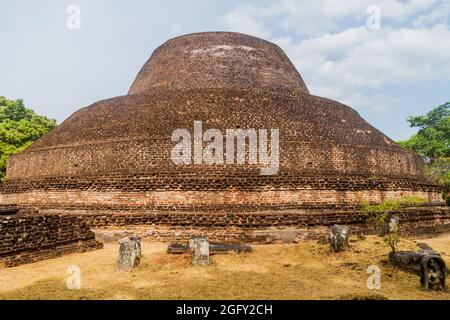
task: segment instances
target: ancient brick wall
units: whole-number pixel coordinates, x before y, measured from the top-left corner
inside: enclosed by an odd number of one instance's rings
[[[42,212],[53,209],[57,210],[94,211],[109,211],[113,212],[128,211],[144,211],[150,213],[157,211],[183,211],[200,212],[204,211],[219,212],[239,212],[292,209],[322,209],[355,208],[360,206],[363,201],[368,201],[372,203],[378,203],[388,199],[397,199],[403,196],[412,195],[426,199],[429,204],[439,205],[443,203],[441,194],[430,191],[399,191],[395,190],[351,191],[321,190],[261,191],[166,191],[140,192],[94,192],[87,190],[83,191],[58,192],[52,191],[37,191],[5,194],[0,197],[1,203],[15,203],[20,206],[33,206]]]
[[[74,216],[46,215],[34,214],[30,215],[24,215],[20,214],[16,215],[0,216],[0,264],[4,265],[9,267],[55,257],[70,253],[87,251],[101,248],[102,244],[96,241],[93,233],[85,221]]]
[[[37,208],[42,212],[122,214],[126,212],[151,214],[164,212],[197,213],[244,213],[270,210],[339,209],[357,208],[363,200],[375,203],[408,195],[423,197],[429,205],[441,205],[442,186],[432,183],[425,178],[423,160],[418,156],[404,150],[392,140],[369,124],[352,108],[335,101],[310,95],[298,72],[280,48],[263,40],[237,33],[202,33],[172,39],[156,50],[137,77],[128,95],[100,101],[77,111],[56,128],[37,141],[21,154],[11,157],[8,163],[6,182],[0,185],[0,204]],[[193,135],[194,121],[203,121],[203,130],[216,129],[223,133],[228,129],[279,129],[280,165],[276,175],[264,176],[260,174],[261,164],[175,165],[170,158],[174,144],[170,139],[175,129],[186,129]]]
[[[336,211],[320,210],[311,210],[295,211],[283,210],[285,211],[250,213],[184,213],[176,212],[145,214],[140,213],[130,214],[86,214],[78,216],[88,222],[96,233],[99,240],[103,241],[103,236],[110,237],[112,233],[118,233],[120,238],[126,232],[139,234],[145,239],[167,241],[186,240],[193,237],[206,236],[215,241],[271,242],[273,240],[301,241],[303,239],[316,239],[329,233],[329,227],[335,224],[347,225],[353,234],[373,234],[378,232],[372,227],[368,227],[366,223],[367,216],[358,211],[344,210]],[[416,236],[441,234],[450,232],[450,207],[417,207],[404,209],[394,213],[400,216],[400,231],[402,235]]]
[[[193,206],[213,209],[220,206],[217,202],[223,199],[223,209],[245,207],[239,203],[247,203],[250,208],[257,202],[264,208],[300,208],[313,205],[333,207],[353,205],[363,199],[382,200],[391,194],[394,198],[405,193],[419,195],[432,202],[439,202],[441,186],[426,181],[423,176],[423,161],[411,153],[403,151],[400,147],[362,120],[357,113],[347,107],[328,100],[291,92],[252,92],[222,91],[221,95],[208,90],[169,94],[165,91],[146,96],[118,98],[105,101],[81,110],[65,121],[63,125],[38,141],[25,152],[9,160],[6,183],[0,186],[0,204],[15,203],[37,205],[47,198],[49,204],[63,205],[61,199],[67,199],[66,206],[73,206],[75,200],[82,207],[101,205],[122,205],[121,198],[128,198],[129,206],[143,206],[147,208],[162,209],[177,206],[191,210]],[[169,140],[173,129],[182,128],[192,129],[193,120],[205,119],[204,128],[216,128],[224,130],[235,127],[237,123],[243,128],[253,126],[263,128],[280,127],[280,170],[274,176],[260,176],[259,165],[174,165],[169,156],[174,143]],[[258,116],[248,111],[258,105]],[[45,195],[40,192],[53,191]],[[73,197],[80,195],[79,201]]]

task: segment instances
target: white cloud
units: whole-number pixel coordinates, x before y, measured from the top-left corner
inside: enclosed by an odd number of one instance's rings
[[[293,0],[281,0],[265,7],[246,5],[239,6],[225,17],[225,24],[230,28],[234,30],[241,30],[244,32],[255,35],[266,36],[271,33],[271,28],[278,28],[286,32],[292,32],[300,35],[313,36],[322,34],[324,32],[336,32],[342,24],[353,22],[360,24],[364,24],[368,16],[366,11],[369,6],[374,5],[378,6],[381,11],[381,18],[393,21],[400,22],[416,14],[432,7],[438,0],[411,0],[407,1],[395,0],[361,0],[357,1],[339,0],[305,0],[301,1]]]
[[[438,23],[447,23],[450,18],[450,0],[443,0],[435,9],[428,13],[419,15],[413,22],[414,27],[420,27],[432,25]]]
[[[385,28],[378,31],[370,31],[363,27],[347,29],[335,34],[326,34],[319,37],[302,41],[296,44],[288,37],[273,40],[284,48],[299,70],[308,86],[312,94],[329,97],[355,106],[368,107],[373,110],[382,111],[387,108],[378,106],[385,99],[386,104],[391,105],[395,100],[376,91],[390,84],[404,84],[417,83],[439,79],[450,79],[450,29],[445,25],[438,25],[431,28],[411,29],[404,28],[400,29]],[[363,91],[371,91],[375,92],[372,96],[362,95]]]
[[[283,48],[299,70],[311,93],[340,101],[357,108],[363,108],[375,111],[384,111],[401,102],[399,98],[384,93],[385,87],[411,84],[444,79],[450,79],[450,33],[449,26],[443,23],[419,27],[419,23],[410,24],[417,19],[423,21],[440,21],[441,17],[433,12],[444,6],[448,1],[438,3],[434,0],[414,0],[405,2],[392,0],[374,1],[365,0],[359,1],[307,0],[300,3],[292,0],[282,0],[270,6],[259,8],[246,6],[245,12],[251,15],[251,19],[246,19],[257,33],[266,35],[281,34],[280,37],[266,37]],[[339,27],[337,22],[345,16],[348,21],[352,17],[365,17],[366,7],[373,2],[381,7],[382,19],[391,19],[391,24],[382,22],[381,30],[368,30],[364,23],[355,26]],[[400,21],[407,19],[403,26],[398,28],[392,27]],[[237,12],[244,12],[239,6],[232,14],[239,16]],[[237,30],[246,33],[246,28]],[[339,31],[323,32],[323,30],[335,30]],[[274,22],[273,17],[280,18]]]
[[[241,32],[255,36],[266,38],[271,36],[271,31],[260,18],[264,16],[261,9],[247,5],[243,5],[238,7],[234,10],[226,15],[223,20],[225,24],[235,31]]]

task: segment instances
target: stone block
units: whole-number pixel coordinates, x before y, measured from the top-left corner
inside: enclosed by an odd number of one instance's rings
[[[335,225],[331,227],[330,232],[330,247],[332,252],[337,252],[344,251],[348,246],[348,239],[349,235],[348,228],[344,226],[336,225]]]
[[[140,264],[141,250],[140,237],[126,237],[119,240],[119,245],[118,270],[121,271],[131,271]]]
[[[189,245],[192,257],[192,264],[195,266],[205,266],[210,265],[209,242],[207,238],[196,238],[190,240]]]

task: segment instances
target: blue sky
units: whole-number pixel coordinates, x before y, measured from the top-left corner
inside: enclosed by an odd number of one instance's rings
[[[237,31],[261,37],[276,43],[283,48],[301,73],[312,94],[328,97],[347,104],[355,109],[370,123],[394,139],[404,139],[414,132],[406,121],[407,116],[421,114],[450,99],[450,0],[422,0],[366,0],[350,1],[346,0],[204,1],[186,0],[174,1],[62,0],[16,1],[0,0],[0,95],[10,98],[21,98],[39,113],[55,118],[61,122],[73,112],[98,100],[126,94],[136,74],[155,48],[169,38],[186,33],[205,31]],[[69,30],[66,25],[68,17],[67,8],[73,4],[80,8],[81,30]],[[367,27],[367,19],[373,17],[373,11],[366,13],[370,5],[375,5],[379,13],[380,28]]]

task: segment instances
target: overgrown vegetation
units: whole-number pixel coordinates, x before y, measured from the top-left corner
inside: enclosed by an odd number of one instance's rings
[[[11,155],[20,153],[24,150],[36,140],[56,126],[56,121],[40,115],[36,114],[32,109],[26,108],[22,100],[9,100],[0,96],[0,180],[4,180],[6,171],[6,164],[7,160]]]
[[[377,204],[370,204],[366,202],[362,204],[361,209],[362,212],[367,215],[366,224],[373,226],[382,234],[384,235],[383,241],[391,248],[392,252],[396,252],[398,243],[401,242],[400,236],[397,225],[398,221],[393,217],[393,213],[405,207],[421,205],[427,201],[423,198],[414,196],[404,196],[397,200],[388,199],[381,203]]]
[[[408,140],[399,142],[405,149],[413,151],[422,156],[427,163],[427,174],[435,181],[444,184],[445,188],[443,196],[449,206],[450,204],[450,102],[446,102],[427,113],[427,114],[408,118],[411,127],[419,128],[419,131]]]

